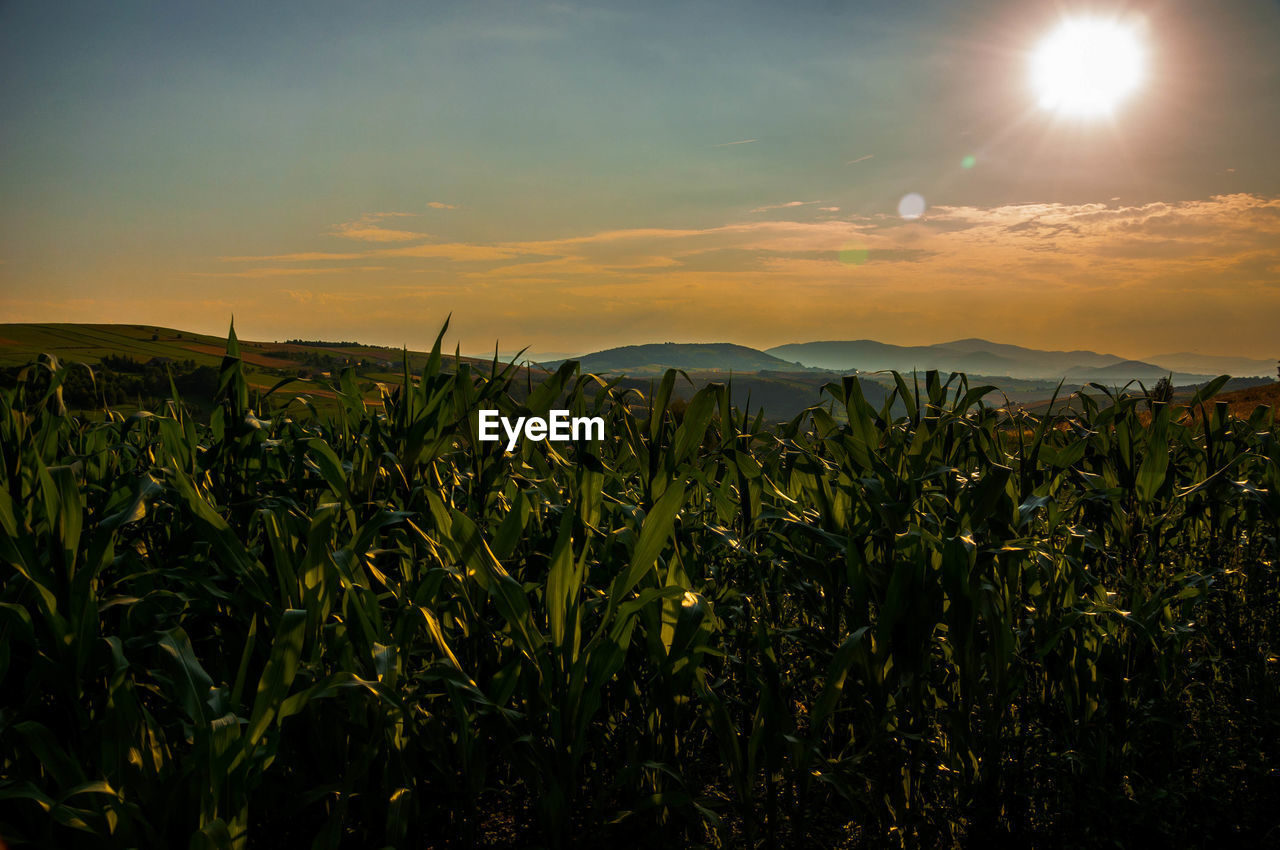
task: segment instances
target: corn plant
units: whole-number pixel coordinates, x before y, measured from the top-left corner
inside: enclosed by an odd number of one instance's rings
[[[993,390],[956,375],[897,376],[879,408],[850,377],[789,423],[735,405],[732,385],[710,384],[676,405],[684,376],[671,371],[646,395],[566,366],[540,377],[496,361],[484,368],[441,353],[442,329],[425,367],[373,392],[350,370],[334,382],[335,406],[324,412],[284,383],[258,394],[246,382],[232,328],[213,412],[198,418],[175,390],[165,406],[132,414],[67,411],[59,391],[71,367],[42,357],[0,395],[0,837],[12,847],[411,847],[651,845],[937,847],[1016,841],[1029,847],[1176,840],[1215,832],[1248,842],[1275,833],[1273,741],[1280,729],[1279,440],[1270,409],[1243,420],[1212,400],[1218,380],[1184,404],[1096,387],[1039,415],[986,403]],[[540,416],[555,408],[606,419],[604,441],[504,445],[478,440],[478,411]]]

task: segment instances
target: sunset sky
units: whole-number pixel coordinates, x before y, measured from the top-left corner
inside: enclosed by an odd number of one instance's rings
[[[141,322],[221,334],[233,314],[242,338],[322,337],[426,348],[449,312],[464,352],[519,348],[570,353],[650,341],[728,341],[759,347],[812,340],[869,338],[912,345],[974,336],[1042,348],[1089,348],[1138,358],[1175,350],[1272,358],[1280,351],[1280,4],[1273,0],[1094,2],[1019,0],[856,2],[381,3],[2,3],[0,15],[0,321]],[[1064,18],[1115,21],[1143,45],[1141,83],[1112,109],[1082,118],[1043,107],[1030,71],[1034,51]]]

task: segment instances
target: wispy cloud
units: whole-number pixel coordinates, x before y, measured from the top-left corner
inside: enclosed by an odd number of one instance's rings
[[[346,292],[319,292],[309,289],[285,289],[280,291],[299,304],[349,304],[359,301],[365,298],[360,293]]]
[[[819,203],[818,201],[802,201],[794,200],[777,204],[760,206],[749,211],[752,213],[760,213],[775,210],[799,207],[811,205]]]
[[[850,165],[866,161],[874,158],[874,154],[867,154],[848,161],[847,160],[846,165]]]
[[[354,260],[363,259],[368,256],[367,252],[298,252],[275,255],[241,256],[227,256],[218,258],[225,262],[310,262]]]
[[[355,220],[336,225],[331,234],[348,239],[370,242],[398,242],[419,240],[429,237],[426,233],[385,228],[379,223],[388,218],[411,217],[411,214],[396,212],[368,213]]]
[[[187,272],[189,276],[200,277],[239,278],[261,278],[330,275],[353,272],[376,272],[388,270],[386,266],[339,266],[337,267],[263,267],[222,272]]]
[[[516,246],[501,244],[451,243],[429,243],[398,248],[386,249],[370,252],[370,256],[389,258],[417,258],[438,259],[465,262],[503,260],[531,253]]]
[[[710,145],[714,148],[741,145],[755,143],[760,140],[754,138],[750,139],[740,140]]]
[[[848,333],[910,342],[964,317],[966,334],[1025,343],[1106,347],[1115,339],[1130,340],[1136,351],[1179,344],[1188,327],[1232,326],[1242,338],[1271,339],[1269,325],[1280,312],[1280,199],[1240,194],[1188,201],[1136,205],[1055,203],[933,207],[928,220],[905,222],[892,214],[812,216],[798,209],[819,202],[795,201],[769,206],[783,215],[703,228],[633,228],[542,240],[371,245],[362,253],[295,253],[233,259],[253,266],[218,277],[325,276],[325,289],[358,293],[397,321],[446,302],[459,320],[522,343],[547,344],[572,324],[577,345],[606,344],[625,320],[629,340],[722,338],[762,345]]]

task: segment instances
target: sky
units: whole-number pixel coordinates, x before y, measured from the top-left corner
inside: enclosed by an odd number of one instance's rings
[[[242,339],[324,338],[428,348],[446,316],[462,349],[576,353],[641,342],[733,342],[760,348],[810,340],[863,339],[918,345],[974,336],[1039,348],[1092,349],[1136,358],[1177,351],[1267,357],[1280,354],[1280,2],[1273,0],[1094,2],[1019,0],[856,2],[185,3],[0,3],[0,321],[124,322],[223,334],[233,316]],[[1045,108],[1029,72],[1037,46],[1065,20],[1117,21],[1142,45],[1142,83],[1105,114],[1080,117]]]

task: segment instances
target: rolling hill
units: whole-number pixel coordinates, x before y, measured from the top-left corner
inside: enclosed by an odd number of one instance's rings
[[[625,371],[629,377],[622,382],[648,398],[654,378],[670,367],[684,369],[692,381],[678,381],[673,397],[686,399],[708,382],[731,379],[735,404],[749,405],[752,413],[762,408],[771,419],[789,419],[804,408],[822,401],[821,386],[832,378],[826,373],[789,364],[751,348],[727,344],[693,345],[660,345],[627,347],[587,357],[582,371]],[[68,363],[81,362],[92,366],[100,384],[112,373],[111,358],[127,358],[140,366],[155,361],[178,370],[217,370],[226,348],[226,338],[151,325],[44,323],[40,324],[0,324],[0,381],[44,352]],[[240,339],[239,344],[248,382],[263,391],[285,377],[296,376],[301,380],[289,386],[288,394],[306,394],[326,398],[335,398],[334,382],[343,368],[354,367],[370,402],[380,398],[371,380],[394,384],[400,380],[402,356],[407,356],[414,372],[422,370],[429,353],[342,342],[265,342]],[[462,358],[477,374],[488,374],[491,358]],[[884,397],[880,386],[867,389],[868,398],[876,402]],[[445,355],[446,369],[452,369],[453,356]],[[527,384],[523,379],[513,384],[518,390]],[[535,381],[542,367],[533,367]]]
[[[128,357],[141,362],[156,358],[193,361],[198,365],[218,366],[225,351],[226,337],[194,333],[189,331],[149,325],[58,323],[0,324],[0,366],[25,364],[36,354],[47,353],[69,361],[95,365],[106,355]],[[401,349],[342,343],[288,343],[255,341],[240,339],[241,355],[246,365],[272,369],[294,369],[303,361],[331,360],[338,364],[359,363],[398,369],[402,354]],[[426,353],[409,352],[411,362],[425,361]]]
[[[1272,377],[1276,375],[1277,363],[1276,359],[1263,359],[1207,355],[1186,352],[1152,355],[1143,359],[1147,362],[1157,363],[1167,368],[1181,371],[1208,372],[1220,374],[1229,374],[1239,377]]]
[[[783,345],[768,349],[767,353],[785,360],[835,371],[868,371],[895,370],[901,372],[932,369],[1025,379],[1062,379],[1082,383],[1093,381],[1111,383],[1132,380],[1153,381],[1172,373],[1175,383],[1197,383],[1221,373],[1213,369],[1200,372],[1175,370],[1166,364],[1129,360],[1116,355],[1083,350],[1055,351],[1033,349],[973,338],[925,346],[899,346],[871,340],[827,341]]]
[[[202,372],[211,373],[216,388],[218,370],[226,350],[227,338],[153,325],[57,323],[0,324],[0,381],[44,353],[58,358],[62,363],[84,363],[91,367],[96,376],[95,396],[114,383],[112,373],[138,374],[154,364],[159,375],[170,369],[180,385],[187,379]],[[364,385],[367,397],[376,400],[380,396],[373,382],[395,382],[402,373],[402,358],[407,355],[411,368],[418,371],[426,364],[429,353],[352,343],[326,342],[267,342],[240,339],[239,346],[248,385],[264,391],[288,377],[297,380],[287,388],[289,394],[303,393],[323,398],[335,397],[334,382],[344,368],[353,367]],[[183,394],[189,401],[207,403],[212,392],[206,385],[203,391]],[[167,378],[158,392],[141,392],[143,398],[168,397]],[[126,381],[131,396],[139,392],[140,381],[133,376]],[[462,358],[478,370],[488,370],[489,362]]]
[[[715,372],[757,372],[761,371],[794,372],[814,371],[807,366],[789,362],[756,349],[729,343],[662,343],[626,346],[595,352],[578,358],[583,371],[597,373],[624,373],[630,375],[659,374],[669,368]],[[553,361],[549,366],[559,365]]]
[[[870,340],[820,342],[781,346],[767,352],[731,343],[634,345],[604,350],[577,358],[583,371],[627,376],[622,383],[648,395],[653,380],[669,368],[683,369],[693,382],[678,381],[676,397],[684,397],[709,382],[731,380],[735,402],[763,408],[771,418],[789,418],[804,408],[825,401],[820,388],[838,373],[937,369],[967,372],[972,380],[997,384],[1012,401],[1034,402],[1052,395],[1059,379],[1066,378],[1065,394],[1092,380],[1112,387],[1137,378],[1149,386],[1170,372],[1164,365],[1089,351],[1042,351],[976,339],[964,339],[930,346],[897,346]],[[155,325],[55,324],[0,324],[0,370],[17,367],[46,352],[66,361],[88,363],[97,371],[104,356],[125,357],[142,364],[153,361],[189,364],[184,369],[217,368],[225,349],[225,338]],[[412,370],[422,369],[427,353],[344,342],[260,342],[240,340],[241,351],[251,385],[264,389],[289,376],[311,379],[292,386],[288,392],[333,396],[332,381],[345,366],[353,366],[364,381],[397,382],[401,357],[407,354]],[[884,398],[886,376],[869,374],[863,390],[874,405]],[[1196,385],[1208,379],[1205,374],[1174,372],[1175,385]],[[462,358],[484,373],[491,367],[490,358]],[[1217,358],[1219,365],[1241,365],[1240,358]],[[554,369],[562,360],[541,364]]]

